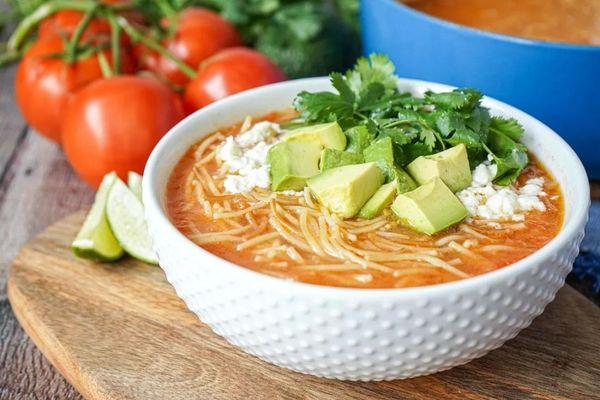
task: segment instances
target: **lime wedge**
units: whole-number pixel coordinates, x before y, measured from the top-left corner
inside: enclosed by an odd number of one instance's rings
[[[142,201],[142,176],[136,172],[130,171],[128,174],[128,185],[129,189],[133,192],[140,201]]]
[[[96,194],[93,205],[85,220],[81,229],[72,244],[72,250],[76,256],[97,261],[113,261],[118,259],[123,256],[124,252],[122,248],[113,234],[107,219],[106,210],[107,197],[113,185],[118,179],[117,175],[113,172],[105,176]]]
[[[156,255],[152,248],[152,242],[148,232],[147,225],[145,221],[143,205],[138,198],[121,180],[117,179],[113,185],[108,196],[106,211],[109,223],[112,231],[122,247],[132,256],[145,262],[153,264],[157,264],[158,260]]]

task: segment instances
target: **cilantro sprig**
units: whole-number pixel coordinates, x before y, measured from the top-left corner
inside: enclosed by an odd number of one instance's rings
[[[507,185],[514,181],[529,161],[526,147],[519,142],[524,130],[516,119],[491,116],[488,109],[481,105],[483,94],[473,88],[461,88],[441,93],[427,92],[421,98],[399,90],[394,64],[385,55],[373,54],[366,58],[359,58],[354,68],[343,74],[336,72],[330,74],[331,83],[337,92],[302,92],[297,95],[294,104],[302,122],[307,124],[337,121],[345,131],[360,126],[366,127],[369,141],[390,137],[394,145],[395,162],[402,168],[419,156],[432,154],[462,143],[466,146],[472,167],[484,161],[490,156],[499,168],[494,182],[501,185]]]

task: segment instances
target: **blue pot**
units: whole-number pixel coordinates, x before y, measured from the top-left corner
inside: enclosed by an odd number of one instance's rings
[[[457,86],[468,86],[476,88],[486,94],[520,108],[544,122],[565,138],[578,154],[591,177],[600,179],[600,46],[572,45],[530,40],[488,32],[463,26],[432,17],[392,0],[362,0],[361,11],[364,53],[380,52],[388,55],[396,65],[398,76],[439,82]]]

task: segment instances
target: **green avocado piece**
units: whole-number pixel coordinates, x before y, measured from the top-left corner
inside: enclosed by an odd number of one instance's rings
[[[344,166],[328,170],[307,180],[308,187],[318,200],[324,206],[330,211],[344,218],[350,218],[357,214],[358,212],[379,188],[383,184],[384,178],[382,173],[375,163],[364,163]]]
[[[329,169],[336,168],[341,166],[355,164],[359,164],[364,162],[362,155],[345,151],[343,151],[332,149],[326,148],[321,152],[320,167],[320,171],[325,171]]]
[[[432,155],[425,156],[421,156],[416,159],[407,166],[408,171],[419,184],[424,184],[437,177],[441,179],[454,193],[468,187],[471,183],[472,179],[466,147],[463,143],[446,150]]]
[[[403,193],[415,189],[417,185],[408,173],[394,163],[394,155],[393,140],[389,137],[376,140],[363,151],[365,162],[377,162],[378,166],[382,169],[386,177],[386,182],[396,181],[398,193]]]
[[[307,179],[319,173],[319,160],[321,156],[322,146],[318,143],[314,141],[292,141],[288,142],[282,141],[270,148],[267,157],[267,162],[270,166],[271,186],[272,190],[276,191],[291,190],[302,190],[306,184]]]
[[[372,141],[372,136],[368,130],[365,126],[359,125],[361,126],[356,126],[345,131],[345,135],[347,139],[347,146],[346,151],[355,153],[362,154],[364,150],[369,146]]]
[[[394,162],[393,143],[391,137],[384,137],[386,138],[379,139],[370,144],[363,152],[365,162],[377,162],[378,165],[382,170],[386,176],[386,180],[390,181],[394,179],[393,172]]]
[[[398,195],[391,207],[393,212],[402,220],[417,231],[432,235],[457,223],[467,217],[468,213],[465,207],[439,177],[434,179],[412,191]]]
[[[393,173],[394,180],[396,184],[397,193],[399,194],[407,192],[413,190],[417,188],[417,184],[415,182],[411,177],[405,170],[398,166],[394,166],[392,173]]]
[[[304,127],[293,130],[288,133],[283,137],[283,141],[287,142],[296,141],[313,141],[318,143],[322,146],[326,148],[336,149],[342,151],[346,149],[346,138],[340,126],[337,122],[332,122]]]
[[[370,219],[377,217],[383,210],[392,203],[396,194],[397,186],[395,181],[382,185],[360,210],[357,216],[361,218]]]

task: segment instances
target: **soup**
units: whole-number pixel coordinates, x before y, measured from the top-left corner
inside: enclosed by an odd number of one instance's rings
[[[504,34],[539,40],[588,45],[600,45],[600,0],[594,0],[434,0],[414,0],[405,2],[411,7],[433,16],[463,25]]]
[[[557,184],[521,141],[525,128],[515,119],[492,114],[484,104],[482,93],[470,87],[443,92],[426,91],[418,95],[400,90],[393,63],[384,55],[375,54],[358,60],[355,68],[343,74],[332,73],[330,77],[335,91],[299,92],[294,99],[294,109],[279,110],[258,119],[248,116],[243,122],[212,133],[190,148],[175,167],[167,184],[166,203],[171,222],[188,238],[215,255],[263,274],[319,285],[364,288],[399,288],[437,284],[475,276],[510,265],[541,248],[558,233],[562,225],[562,198]]]
[[[543,211],[530,211],[523,220],[499,221],[470,218],[444,231],[431,236],[417,232],[401,223],[389,209],[374,219],[351,218],[342,219],[319,204],[307,187],[302,192],[278,191],[255,187],[250,192],[233,194],[226,191],[226,174],[215,154],[230,137],[245,132],[256,122],[248,118],[244,123],[228,127],[210,135],[190,148],[171,173],[167,189],[167,206],[170,219],[181,232],[201,247],[222,258],[259,272],[286,279],[321,285],[363,288],[399,288],[436,284],[465,278],[502,268],[523,258],[540,248],[556,235],[562,225],[562,201],[559,187],[542,165],[533,159],[520,175],[514,187],[521,189],[530,178],[543,178]],[[266,115],[261,121],[284,122],[296,115],[291,109]]]

